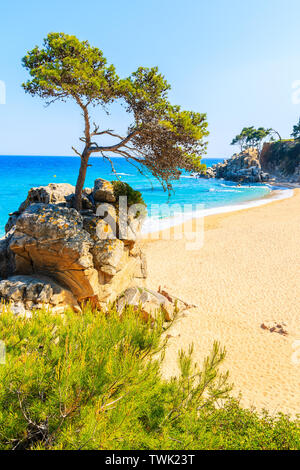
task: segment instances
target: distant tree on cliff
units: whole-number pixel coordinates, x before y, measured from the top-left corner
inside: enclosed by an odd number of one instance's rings
[[[128,78],[122,79],[117,76],[113,65],[108,65],[101,50],[92,46],[86,41],[79,41],[76,37],[60,33],[50,33],[44,41],[43,48],[36,47],[23,58],[23,65],[30,73],[31,79],[22,85],[26,92],[46,99],[49,104],[58,100],[65,101],[69,98],[73,99],[81,109],[84,120],[84,136],[80,138],[84,146],[80,151],[72,147],[81,160],[75,195],[75,208],[81,209],[81,195],[85,180],[89,159],[92,154],[97,153],[111,162],[110,155],[122,156],[131,163],[141,168],[146,167],[161,183],[164,189],[170,191],[172,187],[171,181],[179,178],[182,170],[193,171],[203,171],[205,167],[201,162],[201,155],[205,153],[207,144],[204,138],[208,135],[206,115],[190,111],[181,110],[179,106],[170,105],[167,94],[170,86],[155,66],[151,69],[140,67]],[[101,129],[95,123],[91,124],[91,108],[100,105],[107,113],[107,107],[117,100],[124,104],[127,112],[132,115],[133,120],[125,136],[121,136],[110,129]],[[100,144],[98,139],[108,137],[112,139],[111,144]]]
[[[239,145],[242,152],[243,151],[249,148],[256,148],[260,154],[263,142],[267,137],[271,140],[275,140],[275,134],[281,141],[281,137],[278,132],[271,128],[266,129],[262,127],[255,129],[253,125],[252,127],[244,127],[239,135],[238,135],[232,140],[231,145]]]
[[[241,153],[247,146],[247,128],[243,128],[242,132],[239,134],[232,140],[231,145],[239,145],[240,147]]]
[[[292,137],[296,140],[300,139],[300,117],[299,120],[297,124],[293,126],[293,132],[291,134]]]

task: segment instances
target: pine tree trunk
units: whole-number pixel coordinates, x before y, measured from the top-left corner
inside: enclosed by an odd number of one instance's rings
[[[81,159],[81,163],[75,191],[75,199],[74,206],[76,210],[80,211],[82,208],[82,201],[81,197],[84,184],[85,183],[86,173],[88,165],[89,155],[83,153]]]

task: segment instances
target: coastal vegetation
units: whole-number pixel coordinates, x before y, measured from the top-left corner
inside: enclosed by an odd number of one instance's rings
[[[116,200],[118,200],[120,196],[126,196],[127,198],[127,205],[130,206],[134,204],[141,204],[146,206],[145,202],[142,196],[141,192],[138,191],[133,189],[129,184],[121,181],[112,181],[111,183],[113,187],[113,189],[114,195]]]
[[[276,135],[281,141],[281,137],[278,132],[271,128],[266,129],[262,127],[260,127],[257,129],[253,126],[249,127],[244,127],[241,132],[232,140],[231,145],[240,145],[241,152],[247,149],[251,148],[255,148],[260,154],[262,147],[262,145],[266,138],[269,138],[269,140],[273,141],[275,140],[274,136]]]
[[[106,314],[87,305],[82,314],[68,310],[62,315],[54,315],[47,310],[34,311],[31,318],[13,315],[7,307],[0,316],[1,337],[6,345],[6,363],[0,366],[0,449],[127,449],[300,449],[299,420],[292,421],[289,417],[281,414],[272,416],[265,412],[259,414],[253,410],[242,409],[238,401],[230,397],[230,386],[227,373],[220,373],[219,368],[225,356],[225,352],[217,342],[201,369],[193,361],[193,347],[187,352],[181,351],[178,356],[179,376],[168,381],[161,377],[160,366],[163,355],[167,333],[162,316],[153,323],[144,321],[138,311],[126,306],[121,315],[111,306]]]
[[[298,182],[300,177],[300,118],[299,122],[293,126],[293,130],[289,139],[282,139],[279,133],[270,127],[268,129],[261,127],[257,129],[253,126],[249,127],[244,127],[241,132],[232,140],[231,145],[239,145],[241,150],[241,154],[243,162],[240,168],[243,171],[245,160],[245,156],[248,160],[248,153],[256,152],[258,161],[255,165],[262,169],[263,172],[268,172],[275,175],[279,179],[287,179],[291,182]],[[208,177],[224,177],[222,172],[226,165],[220,163],[221,173],[217,172],[212,169],[207,170]],[[225,179],[234,180],[238,179],[230,169]],[[233,159],[235,163],[239,163],[239,156],[234,155],[232,159],[227,161],[230,167]],[[255,163],[250,161],[250,169]]]
[[[76,209],[81,210],[81,197],[91,154],[98,154],[109,161],[114,169],[110,154],[121,156],[140,169],[144,168],[157,178],[165,190],[172,190],[172,180],[179,178],[182,171],[204,171],[205,167],[201,162],[201,157],[206,151],[207,143],[204,139],[208,136],[206,114],[183,110],[179,106],[171,104],[168,99],[168,92],[171,87],[156,67],[150,68],[140,67],[131,76],[121,79],[116,73],[114,65],[109,65],[101,50],[92,46],[86,41],[79,41],[76,37],[62,33],[49,33],[44,42],[42,48],[36,47],[27,53],[23,59],[23,66],[29,71],[31,79],[22,84],[25,92],[46,100],[47,104],[57,101],[74,100],[82,112],[84,120],[84,135],[79,139],[84,146],[80,151],[72,147],[81,160],[80,168],[76,186],[74,205]],[[92,125],[91,117],[92,109],[98,105],[106,113],[113,102],[120,102],[133,119],[126,136],[121,136],[112,129],[102,129],[96,124]],[[106,138],[113,139],[108,145]],[[105,140],[99,144],[101,138]]]
[[[280,133],[272,128],[268,128],[260,127],[257,129],[253,126],[243,128],[240,134],[236,135],[234,139],[232,140],[231,145],[240,145],[241,152],[247,149],[251,148],[255,148],[260,151],[263,142],[268,138],[271,143],[276,141],[283,142],[290,142],[293,140],[298,140],[300,137],[300,117],[298,123],[293,126],[293,130],[291,134],[292,139],[282,139]]]

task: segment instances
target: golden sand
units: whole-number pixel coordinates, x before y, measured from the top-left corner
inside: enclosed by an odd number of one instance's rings
[[[178,370],[177,361],[177,351],[181,348],[187,350],[190,344],[194,342],[194,359],[201,363],[210,350],[214,340],[218,340],[228,350],[224,368],[230,370],[230,379],[234,384],[234,394],[242,393],[242,404],[248,407],[265,408],[272,412],[300,413],[300,190],[295,189],[293,198],[273,202],[262,206],[230,213],[205,217],[204,246],[194,251],[186,251],[186,240],[158,240],[145,243],[149,274],[147,285],[153,289],[162,286],[184,300],[197,306],[176,321],[168,332],[172,336],[169,341],[163,366],[163,374],[167,377],[175,375]],[[288,335],[263,329],[262,325],[281,325]]]

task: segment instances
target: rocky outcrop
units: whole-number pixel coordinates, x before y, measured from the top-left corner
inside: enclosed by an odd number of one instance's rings
[[[226,180],[233,181],[240,183],[250,183],[267,182],[269,179],[269,174],[262,170],[257,149],[249,149],[239,154],[236,154],[231,158],[221,163],[216,164],[209,168],[207,168],[206,174],[202,176],[206,178],[222,178]]]
[[[9,248],[15,255],[15,273],[22,274],[46,273],[69,288],[80,301],[88,297],[96,296],[98,287],[98,276],[93,264],[93,258],[90,252],[92,245],[91,237],[82,227],[82,216],[74,209],[57,206],[53,204],[32,204],[17,218],[14,228],[14,232],[9,242]]]
[[[300,183],[300,139],[296,140],[287,140],[265,143],[262,150],[260,158],[261,166],[264,171],[268,171],[274,178],[282,182],[295,183]]]
[[[66,184],[54,184],[30,189],[27,198],[15,213],[11,214],[6,227],[6,236],[0,240],[0,276],[5,279],[0,282],[0,297],[6,301],[14,298],[6,293],[12,293],[16,280],[16,276],[23,276],[22,280],[18,277],[16,286],[22,294],[18,301],[23,303],[25,308],[41,304],[40,294],[32,288],[31,283],[39,283],[40,276],[46,276],[48,284],[52,282],[70,296],[65,295],[65,304],[80,304],[89,301],[98,306],[104,306],[107,302],[111,302],[133,282],[146,278],[146,263],[137,239],[137,232],[140,222],[136,217],[129,219],[128,235],[120,239],[119,220],[118,210],[113,193],[111,183],[98,179],[93,189],[85,188],[82,197],[83,210],[79,212],[72,208],[74,197],[74,187]],[[30,284],[30,292],[37,292],[34,299],[28,297],[27,292],[28,288],[19,282],[25,282],[24,275]],[[54,305],[51,296],[44,301],[48,305]],[[97,210],[102,203],[101,210]],[[44,288],[50,292],[49,288]]]
[[[76,310],[80,310],[77,300],[71,292],[59,285],[50,278],[42,275],[34,276],[16,275],[0,282],[0,297],[5,301],[10,303],[10,307],[15,314],[29,314],[32,309],[46,308],[50,308],[52,312],[59,313],[63,312],[67,305]]]
[[[24,211],[28,206],[34,203],[55,204],[66,203],[67,201],[71,201],[75,191],[75,187],[67,183],[61,184],[50,183],[48,186],[43,186],[31,188],[25,201],[20,205],[19,212]]]

